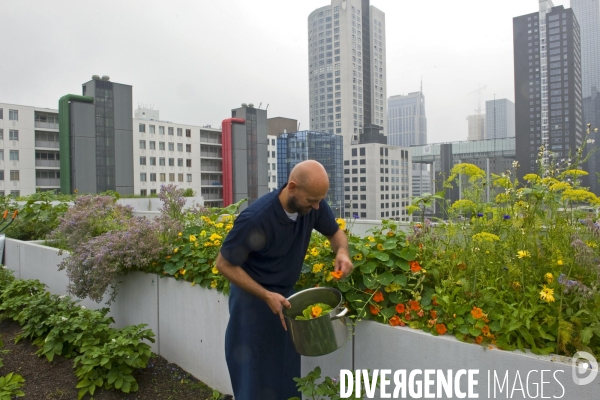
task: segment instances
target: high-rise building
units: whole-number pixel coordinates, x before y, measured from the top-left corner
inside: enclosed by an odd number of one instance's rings
[[[566,9],[562,6],[554,6],[551,0],[540,0],[538,12],[513,18],[515,97],[515,122],[516,158],[519,163],[518,177],[538,171],[538,153],[543,144],[545,149],[541,162],[545,164],[549,162],[550,157],[561,159],[573,154],[581,146],[583,139],[582,95],[580,39],[580,29],[572,9]]]
[[[483,140],[485,136],[486,118],[486,114],[477,114],[475,115],[470,115],[467,117],[468,127],[468,132],[467,139],[468,141]]]
[[[484,134],[484,139],[492,139],[510,137],[515,137],[515,106],[513,102],[507,99],[495,99],[493,100],[486,101],[486,126]]]
[[[600,0],[571,0],[571,7],[576,17],[580,27],[581,43],[582,85],[583,107],[583,116],[584,124],[591,124],[591,128],[600,127],[600,6]],[[600,171],[600,153],[596,152],[591,155],[586,169],[589,174],[589,186],[591,191],[600,197],[600,186],[597,175]],[[592,132],[590,136],[596,143],[587,146],[588,149],[599,145],[597,134]]]
[[[274,135],[267,135],[267,176],[268,188],[267,187],[268,192],[276,191],[279,187],[278,185],[277,172],[277,140],[276,142],[278,136]]]
[[[385,14],[370,4],[369,0],[332,0],[331,4],[317,9],[308,16],[309,88],[310,130],[333,134],[343,135],[344,140],[344,153],[346,156],[350,145],[359,143],[362,135],[372,136],[378,133],[385,134],[387,121],[386,90]]]
[[[44,191],[48,190],[57,191],[60,187],[60,164],[58,118],[58,110],[37,107],[0,103],[0,196],[9,195],[17,197],[31,194],[39,190]]]
[[[80,193],[98,193],[112,190],[124,194],[134,194],[132,111],[132,86],[113,82],[106,76],[100,77],[93,75],[92,80],[82,85],[83,96],[73,95],[65,95],[59,101],[60,154],[61,176],[61,193],[72,193],[76,190]]]
[[[336,217],[343,217],[343,138],[339,135],[321,132],[301,131],[299,132],[281,134],[277,139],[277,180],[281,186],[288,181],[289,174],[295,165],[302,161],[310,159],[315,160],[322,164],[327,172],[329,179],[329,188],[326,199]]]
[[[283,133],[289,133],[298,131],[298,120],[284,117],[274,117],[267,119],[267,134],[270,136],[278,136]]]
[[[415,145],[423,145],[427,143],[427,121],[425,111],[425,99],[423,93],[420,91],[402,95],[391,96],[388,100],[388,119],[387,144],[396,146],[407,147]]]

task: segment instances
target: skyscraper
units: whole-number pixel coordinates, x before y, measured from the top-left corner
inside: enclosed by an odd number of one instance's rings
[[[542,162],[548,162],[550,154],[559,159],[574,153],[581,145],[583,137],[580,36],[579,26],[572,9],[566,9],[562,6],[554,6],[551,0],[540,0],[538,12],[513,18],[514,63],[515,79],[515,108],[516,158],[519,163],[518,176],[538,171],[538,153],[543,143],[545,149]]]
[[[387,114],[386,97],[385,13],[370,5],[369,0],[332,0],[331,4],[317,9],[308,16],[309,82],[310,130],[342,135],[344,139],[344,154],[349,154],[349,145],[358,143],[362,134],[386,133]]]
[[[600,0],[571,0],[571,7],[575,15],[580,26],[581,38],[582,89],[583,101],[583,116],[584,124],[591,124],[592,127],[599,127],[600,123],[600,97],[598,92],[600,91]],[[600,195],[600,185],[598,181],[597,173],[600,173],[600,153],[596,152],[590,158],[586,168],[589,173],[589,187],[596,195]],[[594,146],[599,146],[598,134],[592,133],[589,138],[596,140]]]
[[[409,147],[415,145],[422,145],[427,143],[427,120],[425,112],[425,101],[423,93],[420,91],[402,95],[391,96],[388,100],[388,119],[387,144],[396,146]]]
[[[477,114],[475,115],[470,115],[467,117],[468,127],[468,133],[467,140],[469,141],[480,140],[484,139],[485,135],[486,119],[486,114]]]
[[[515,106],[513,102],[507,99],[495,99],[486,102],[486,126],[484,136],[485,139],[492,139],[510,137],[515,137]]]

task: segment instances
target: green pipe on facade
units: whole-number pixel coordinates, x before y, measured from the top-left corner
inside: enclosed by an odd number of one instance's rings
[[[69,94],[59,98],[59,139],[60,161],[60,184],[61,193],[66,194],[71,194],[71,172],[70,135],[70,113],[69,102],[74,101],[88,103],[93,103],[94,98],[89,96],[85,96]]]

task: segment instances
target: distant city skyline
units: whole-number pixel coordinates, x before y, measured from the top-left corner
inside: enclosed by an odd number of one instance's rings
[[[168,3],[149,0],[141,7],[133,3],[107,0],[99,8],[88,3],[57,0],[51,4],[42,2],[33,9],[26,2],[14,2],[0,14],[0,36],[12,38],[3,44],[4,63],[0,66],[0,102],[56,108],[59,97],[89,79],[93,74],[110,75],[113,81],[130,83],[133,87],[133,104],[154,104],[166,120],[187,124],[219,126],[222,119],[228,117],[231,106],[251,102],[264,108],[269,105],[269,116],[297,119],[303,130],[310,126],[307,52],[307,15],[328,2],[321,0],[310,0],[292,3],[270,0],[251,3],[235,0],[193,3],[175,0]],[[537,0],[505,0],[502,5],[474,0],[464,0],[459,8],[449,2],[400,2],[389,0],[373,0],[370,4],[386,13],[387,94],[405,94],[419,90],[421,80],[427,97],[428,137],[430,142],[466,140],[466,116],[491,97],[514,99],[512,56],[512,17],[525,14],[537,6]],[[486,86],[480,99],[471,92],[482,86]],[[247,36],[253,37],[253,46],[246,46],[241,39]],[[104,10],[111,10],[110,18],[102,17]]]

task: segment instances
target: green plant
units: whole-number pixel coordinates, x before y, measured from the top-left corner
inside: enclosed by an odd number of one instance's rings
[[[303,378],[293,378],[297,383],[298,390],[305,396],[313,400],[323,399],[336,400],[341,399],[340,394],[340,386],[337,380],[328,376],[323,378],[321,382],[317,383],[321,378],[321,369],[317,366]],[[362,396],[355,395],[354,388],[352,388],[352,393],[350,398],[355,399],[362,399]],[[294,397],[287,400],[302,400],[298,397]],[[379,388],[379,379],[375,384]]]
[[[23,397],[25,396],[24,392],[20,388],[24,385],[25,379],[21,375],[15,374],[11,372],[4,376],[0,376],[0,400],[10,400],[16,397]]]
[[[28,303],[32,297],[38,296],[42,292],[46,286],[38,280],[26,280],[14,279],[4,288],[0,294],[0,318],[10,318],[16,320],[18,315],[21,311]]]

